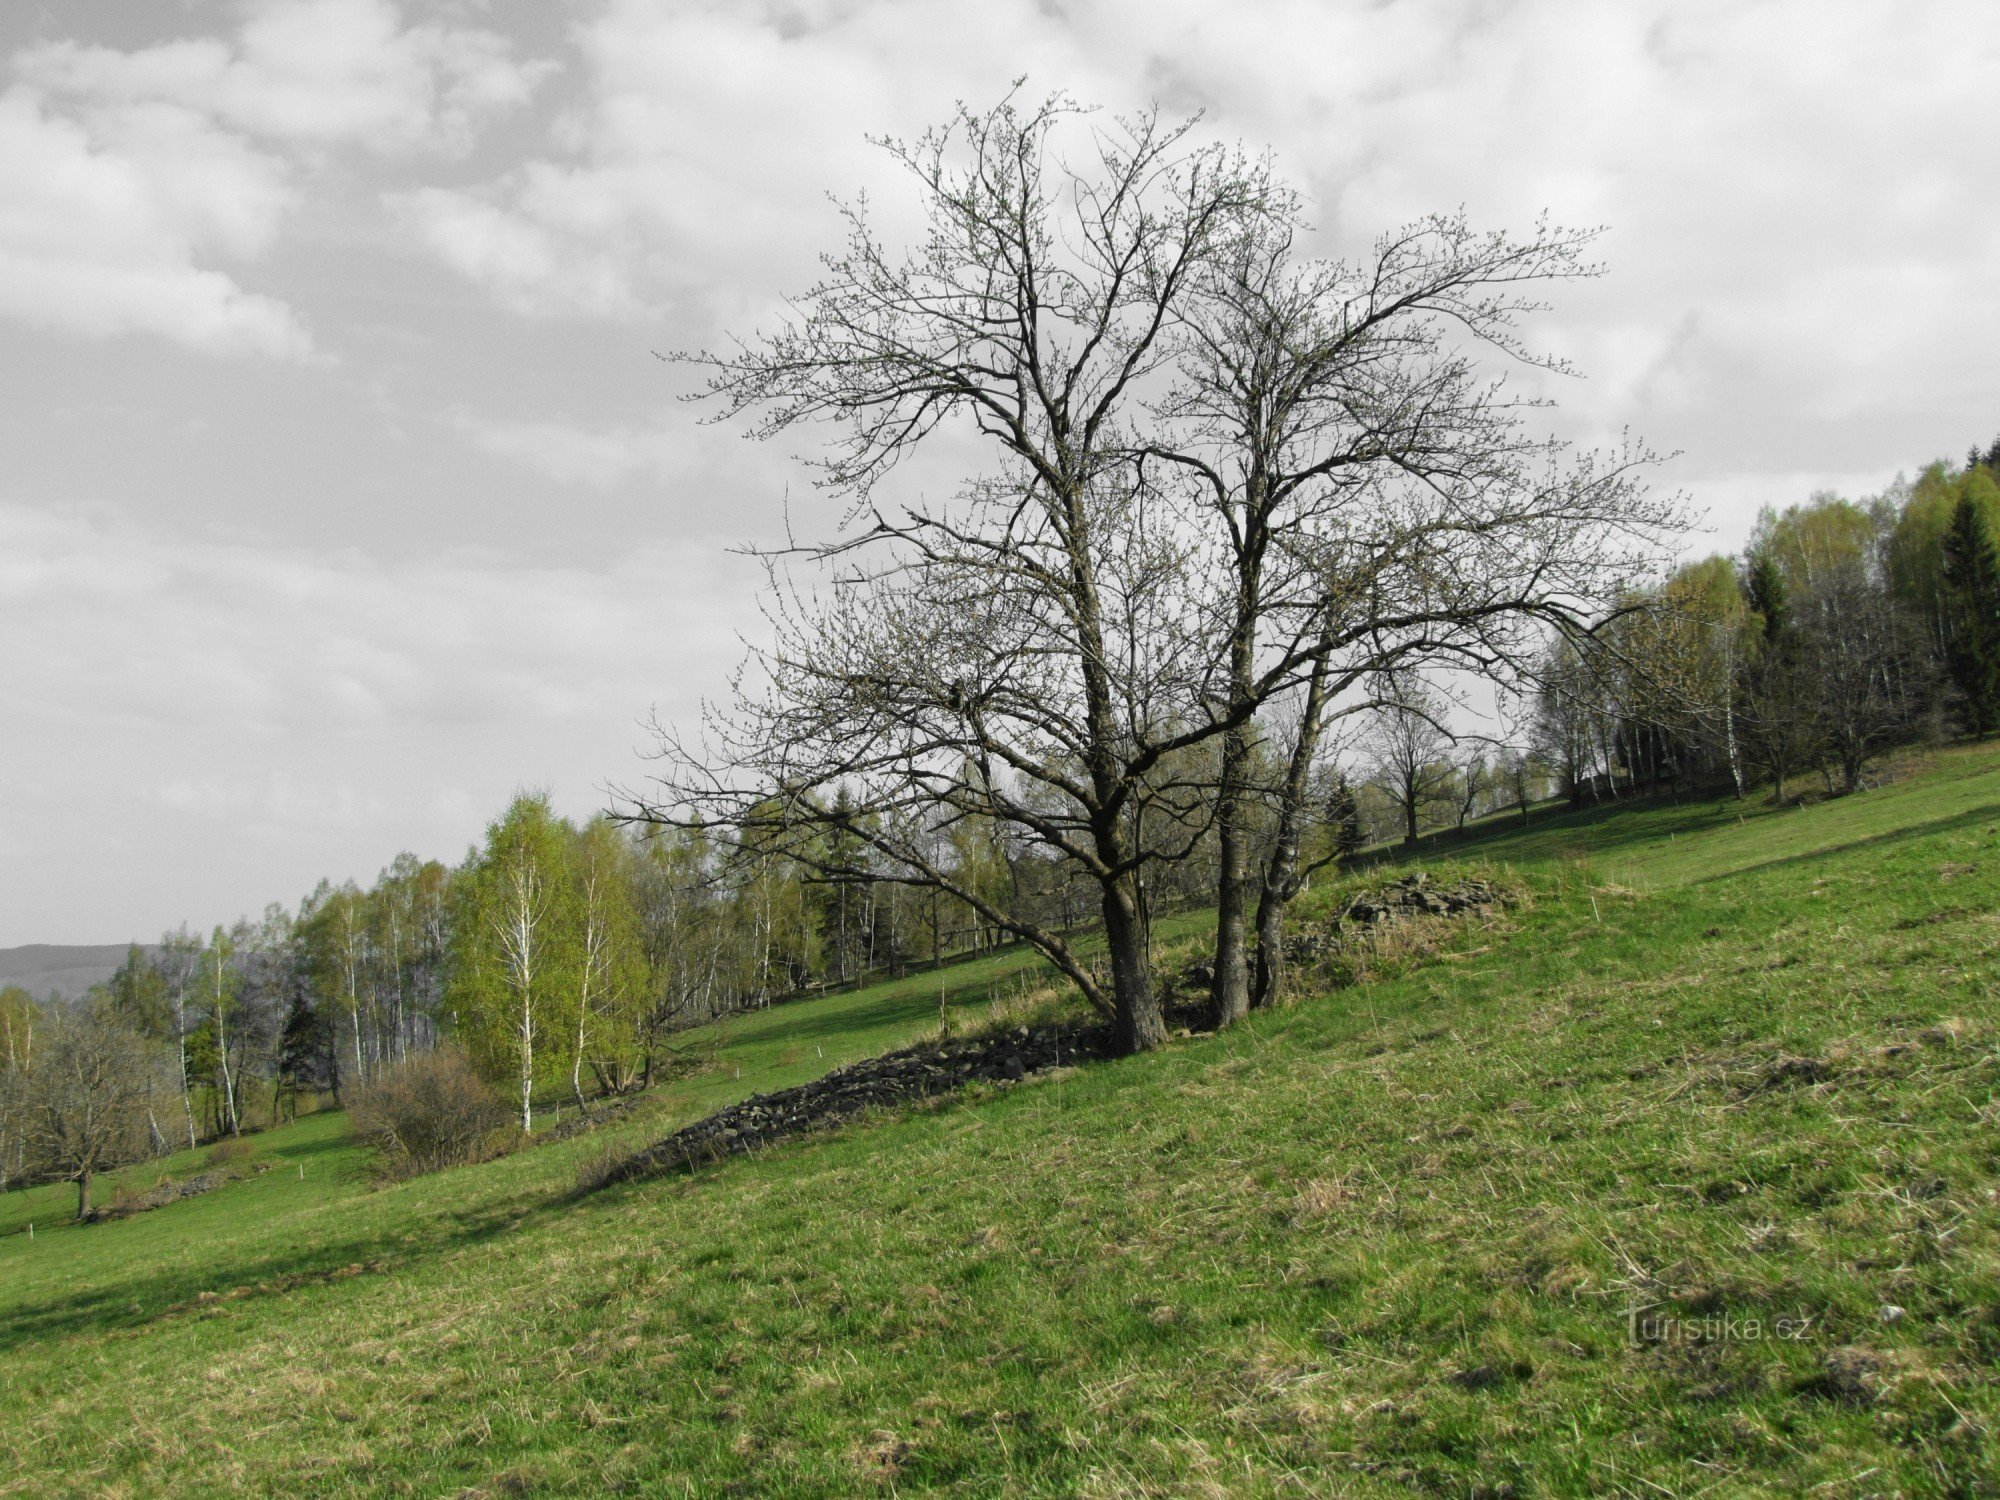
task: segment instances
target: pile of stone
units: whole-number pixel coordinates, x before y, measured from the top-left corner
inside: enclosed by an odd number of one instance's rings
[[[1020,1027],[987,1036],[924,1043],[840,1068],[808,1084],[751,1098],[717,1112],[600,1171],[595,1186],[679,1170],[825,1129],[877,1108],[902,1105],[947,1093],[977,1082],[1007,1085],[1036,1073],[1110,1055],[1110,1032],[1104,1027]]]
[[[163,1182],[142,1193],[117,1198],[108,1203],[93,1207],[83,1217],[83,1222],[92,1223],[127,1217],[212,1191],[244,1175],[241,1171],[229,1168],[219,1168],[200,1173],[183,1180]],[[267,1170],[268,1163],[258,1163],[257,1170]]]
[[[1286,956],[1292,962],[1309,963],[1332,954],[1346,946],[1353,934],[1413,916],[1488,918],[1502,902],[1501,893],[1486,880],[1468,878],[1446,884],[1434,884],[1426,872],[1417,872],[1356,896],[1342,912],[1325,922],[1304,926],[1286,937]]]
[[[1341,916],[1341,922],[1366,926],[1408,915],[1463,916],[1489,917],[1500,900],[1497,891],[1486,881],[1470,878],[1447,885],[1433,885],[1425,872],[1418,872],[1355,898]]]

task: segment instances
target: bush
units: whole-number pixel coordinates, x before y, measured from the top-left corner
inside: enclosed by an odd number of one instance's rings
[[[503,1153],[512,1145],[511,1114],[506,1105],[478,1075],[462,1051],[442,1048],[396,1063],[376,1079],[352,1092],[348,1110],[355,1130],[380,1150],[384,1172],[391,1177],[409,1177],[448,1167],[475,1163]]]

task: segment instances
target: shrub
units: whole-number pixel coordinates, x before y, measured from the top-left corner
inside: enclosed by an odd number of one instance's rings
[[[505,1152],[512,1145],[511,1116],[507,1106],[478,1075],[463,1052],[452,1048],[442,1048],[403,1060],[351,1094],[349,1116],[356,1131],[377,1146],[386,1176],[405,1177],[481,1161]]]

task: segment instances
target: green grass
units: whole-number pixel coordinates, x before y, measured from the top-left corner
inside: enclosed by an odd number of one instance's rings
[[[1524,892],[1504,918],[1380,964],[1377,977],[1163,1053],[970,1096],[702,1172],[571,1198],[586,1139],[387,1189],[368,1188],[333,1116],[259,1138],[287,1166],[128,1222],[0,1239],[0,1429],[15,1460],[0,1491],[25,1494],[907,1494],[1966,1495],[1999,1493],[2000,1229],[2000,754],[1968,748],[1875,793],[1798,809],[1662,803],[1483,829],[1448,851]],[[936,975],[733,1020],[716,1070],[677,1085],[621,1134],[644,1138],[736,1091],[792,1081],[936,1024]],[[1011,953],[949,971],[968,1008],[1032,975]],[[1631,1308],[1716,1337],[1632,1344]]]

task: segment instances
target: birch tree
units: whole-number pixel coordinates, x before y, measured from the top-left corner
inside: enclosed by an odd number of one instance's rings
[[[219,1106],[216,1112],[219,1126],[233,1135],[241,1135],[241,1120],[236,1098],[236,1081],[230,1053],[229,1020],[236,1003],[239,980],[231,962],[237,948],[234,939],[218,924],[203,956],[203,983],[210,1014]]]
[[[617,824],[599,817],[586,824],[571,839],[566,868],[574,950],[575,1020],[570,1078],[571,1094],[580,1112],[587,1108],[582,1085],[583,1068],[594,1058],[600,1082],[620,1075],[605,1055],[622,1044],[624,1029],[616,1024],[634,1005],[643,968],[633,899],[633,854]]]
[[[183,926],[175,931],[164,934],[161,941],[160,967],[171,1002],[173,1041],[176,1055],[178,1083],[183,1103],[188,1142],[191,1150],[199,1141],[192,1103],[192,1090],[188,1060],[189,1014],[190,993],[197,980],[201,948],[201,942]]]
[[[521,1129],[532,1132],[534,1089],[547,1046],[563,1041],[557,1020],[575,966],[561,927],[569,915],[564,908],[564,827],[542,794],[523,794],[488,828],[483,845],[463,875],[465,900],[460,912],[457,1001],[475,1044],[475,1055],[492,1075],[510,1074],[518,1096]]]

